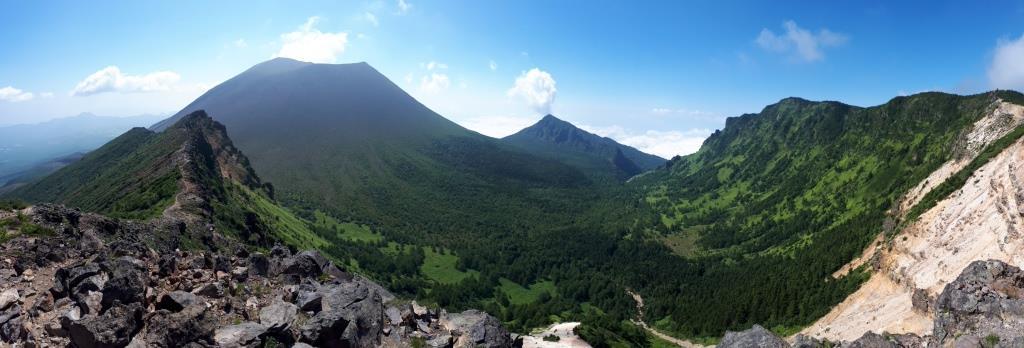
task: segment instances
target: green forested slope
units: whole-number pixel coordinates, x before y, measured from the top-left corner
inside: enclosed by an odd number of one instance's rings
[[[676,258],[655,251],[640,257],[624,254],[621,261],[651,301],[649,319],[676,333],[693,336],[713,336],[725,328],[741,328],[756,323],[782,328],[803,326],[821,316],[857,286],[864,276],[858,273],[835,281],[829,275],[854,257],[883,229],[891,206],[906,191],[951,158],[958,134],[969,130],[972,123],[989,111],[995,99],[1020,100],[1016,92],[996,92],[964,97],[940,93],[927,93],[898,98],[877,107],[861,108],[834,102],[811,102],[790,97],[758,113],[729,119],[724,129],[713,134],[696,154],[672,160],[668,168],[633,181],[643,190],[652,214],[646,217],[655,232],[646,234],[651,241],[687,240],[673,249]]]

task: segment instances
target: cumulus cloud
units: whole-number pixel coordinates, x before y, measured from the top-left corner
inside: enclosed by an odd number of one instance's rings
[[[993,57],[987,72],[990,84],[993,88],[1014,89],[1024,89],[1024,34],[1018,40],[1000,40],[997,44]]]
[[[448,76],[444,74],[435,73],[431,73],[431,74],[423,76],[420,83],[420,90],[427,93],[437,93],[446,89],[450,86],[450,80]]]
[[[815,33],[800,27],[794,21],[790,20],[783,23],[784,33],[778,34],[766,28],[762,29],[755,41],[757,45],[766,50],[775,52],[791,54],[800,61],[809,62],[824,60],[823,48],[840,46],[848,40],[847,36],[824,28]]]
[[[496,71],[498,67],[498,65],[494,60],[490,60],[488,66],[491,71]]]
[[[15,88],[11,86],[6,87],[0,88],[0,101],[15,102],[21,102],[30,100],[34,98],[34,93],[24,91],[20,89]]]
[[[378,27],[379,26],[379,22],[377,18],[374,14],[369,12],[365,12],[364,15],[365,20],[371,23],[374,27]]]
[[[180,75],[170,71],[159,71],[143,75],[131,75],[125,74],[116,66],[109,66],[94,73],[78,83],[72,91],[73,96],[87,96],[106,92],[137,93],[163,91],[169,90],[173,85],[180,80]]]
[[[581,128],[595,134],[611,138],[623,144],[634,147],[644,152],[654,154],[664,158],[671,158],[677,155],[684,155],[696,152],[712,131],[707,129],[692,129],[684,131],[669,131],[649,130],[640,132],[628,130],[620,126],[602,127],[592,127],[581,124]]]
[[[322,32],[315,27],[320,19],[317,15],[308,19],[297,31],[281,34],[282,47],[275,56],[289,58],[316,63],[336,63],[338,55],[344,52],[348,41],[348,33],[344,32],[328,33]]]
[[[410,12],[408,11],[412,9],[413,5],[409,3],[404,0],[398,0],[397,5],[400,14],[404,14]]]
[[[519,97],[525,101],[529,107],[542,114],[550,114],[552,105],[556,95],[556,82],[550,74],[537,68],[524,72],[515,80],[515,84],[506,94],[511,97]]]

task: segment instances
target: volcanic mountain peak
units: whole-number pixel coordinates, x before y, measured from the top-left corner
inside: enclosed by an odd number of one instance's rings
[[[666,160],[654,155],[647,154],[629,146],[623,145],[610,138],[602,137],[579,128],[568,122],[548,114],[535,124],[503,139],[504,141],[540,155],[559,159],[589,170],[602,172],[611,171],[615,176],[624,179],[664,164]]]

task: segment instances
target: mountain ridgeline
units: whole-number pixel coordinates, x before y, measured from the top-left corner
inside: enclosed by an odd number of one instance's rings
[[[642,172],[653,169],[666,163],[666,160],[657,156],[644,153],[634,148],[620,144],[609,138],[596,135],[580,129],[568,122],[559,119],[551,115],[546,115],[537,123],[503,139],[504,142],[520,147],[535,154],[556,159],[585,169],[590,173],[608,174],[619,179],[627,179]]]
[[[77,161],[40,180],[14,190],[7,195],[32,202],[49,202],[63,204],[120,218],[137,219],[162,219],[185,222],[189,229],[205,229],[207,225],[256,245],[268,247],[276,238],[292,242],[298,246],[309,246],[310,234],[308,227],[298,223],[298,219],[274,203],[272,186],[263,183],[249,165],[248,160],[233,144],[222,126],[200,110],[183,117],[160,133],[141,128],[134,128]],[[196,234],[181,236],[186,240]]]
[[[501,140],[467,130],[429,110],[367,64],[314,64],[279,58],[257,65],[214,88],[152,130],[134,129],[46,178],[15,190],[12,195],[34,202],[58,202],[119,217],[148,218],[188,212],[208,220],[219,230],[265,246],[259,235],[302,247],[318,248],[338,264],[379,281],[397,295],[453,309],[483,308],[520,333],[556,320],[584,322],[578,332],[594,346],[651,344],[646,333],[631,323],[637,308],[627,289],[644,297],[643,319],[660,330],[682,337],[709,338],[757,324],[788,334],[811,323],[858,288],[869,274],[863,267],[837,279],[831,276],[881,234],[902,223],[896,203],[904,194],[961,151],[963,137],[1000,102],[1024,103],[1019,92],[999,91],[969,96],[929,93],[896,98],[883,105],[868,107],[788,98],[752,114],[727,119],[725,127],[708,138],[697,153],[667,161],[579,129],[550,115],[531,127]]]

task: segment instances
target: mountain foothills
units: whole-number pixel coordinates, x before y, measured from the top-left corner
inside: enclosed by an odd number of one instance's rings
[[[84,113],[77,116],[62,118],[36,124],[17,125],[0,127],[0,191],[4,190],[41,177],[54,171],[71,160],[76,159],[83,153],[96,149],[134,126],[145,126],[161,120],[164,116],[146,115],[127,117],[107,117]]]
[[[456,312],[476,308],[496,316],[510,331],[524,333],[557,321],[582,321],[575,331],[593,347],[668,345],[647,329],[701,343],[717,343],[723,333],[761,325],[788,336],[812,325],[828,327],[797,340],[817,347],[832,344],[818,339],[853,341],[862,334],[837,336],[843,321],[817,321],[835,309],[857,308],[856,297],[882,274],[873,262],[850,262],[872,248],[898,244],[901,232],[929,219],[990,163],[1005,163],[999,155],[1021,143],[1024,95],[1004,90],[970,96],[930,93],[897,98],[869,108],[788,98],[755,113],[731,118],[696,153],[667,161],[584,131],[549,114],[534,125],[504,139],[493,139],[463,128],[426,108],[367,64],[314,64],[279,58],[258,65],[212,89],[177,114],[148,130],[137,127],[55,173],[5,194],[33,203],[56,203],[115,218],[116,224],[155,224],[139,243],[159,251],[222,253],[232,243],[293,262],[277,243],[320,252],[309,268],[323,270],[326,264],[347,275],[299,282],[314,287],[351,286],[351,272],[383,286],[378,292]],[[1009,329],[981,332],[976,323],[987,325],[962,300],[967,283],[994,297],[984,285],[1020,276],[1018,271],[992,261],[965,271],[956,285],[950,285],[968,263],[990,254],[978,253],[942,281],[929,283],[932,313],[954,313],[935,320],[934,330],[897,332],[917,335],[916,345],[992,334],[1008,343],[1020,336]],[[412,319],[385,299],[380,308],[388,314],[373,332],[374,346],[395,332],[398,340],[424,339],[442,346],[469,342],[508,345],[512,338],[458,334],[447,312],[412,309]],[[258,320],[243,315],[239,318],[265,331],[231,331],[233,336],[318,343],[298,321],[288,335],[265,324],[261,312]],[[90,229],[76,225],[67,233],[38,213],[62,208],[39,204],[23,218],[9,220],[53,229],[56,238]],[[769,341],[772,333],[758,329],[725,336],[721,346],[746,346],[747,339]],[[324,312],[307,311],[299,294],[282,296],[319,324]],[[31,228],[13,238],[24,243],[44,229]],[[234,256],[232,263],[252,269],[251,257]],[[66,266],[60,263],[36,262],[49,273]],[[475,323],[487,322],[486,315],[471,310]],[[147,332],[154,322],[144,320],[136,331]],[[296,280],[272,272],[258,277]],[[985,278],[985,269],[999,269],[997,276]],[[257,295],[255,309],[270,300]],[[863,326],[864,332],[890,326]],[[148,255],[132,254],[144,264]]]

